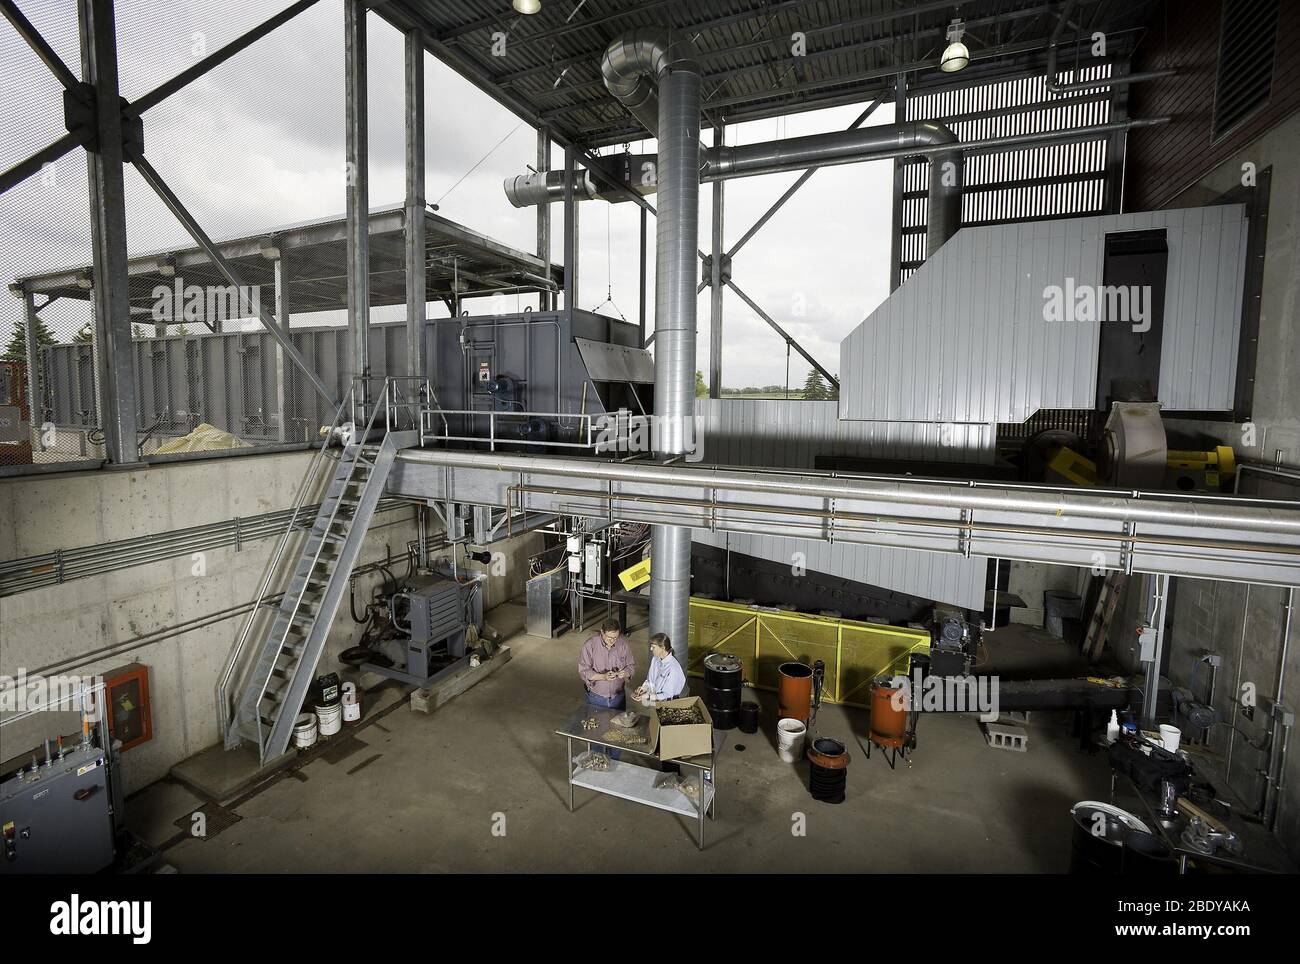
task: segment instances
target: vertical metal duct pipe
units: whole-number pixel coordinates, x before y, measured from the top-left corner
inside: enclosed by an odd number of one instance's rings
[[[671,38],[666,31],[652,28],[633,30],[608,46],[601,64],[607,89],[658,139],[656,252],[655,375],[656,450],[668,456],[683,455],[694,449],[697,246],[701,152],[700,135],[700,70],[688,38]],[[652,562],[650,631],[667,633],[681,667],[687,667],[689,619],[691,528],[657,525],[652,534]]]

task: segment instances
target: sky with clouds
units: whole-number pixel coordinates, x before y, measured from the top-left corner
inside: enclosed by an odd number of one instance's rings
[[[152,163],[212,236],[218,239],[252,234],[280,225],[342,214],[344,208],[342,3],[324,0],[145,115],[145,146]],[[891,162],[824,168],[736,255],[734,280],[832,372],[838,369],[838,342],[889,293]],[[439,213],[510,245],[531,251],[535,243],[534,209],[514,210],[506,200],[500,183],[535,161],[535,131],[431,56],[426,62],[427,199],[440,205]],[[188,0],[117,0],[121,91],[129,100],[142,94],[284,7],[286,0],[250,0],[217,4]],[[91,262],[85,155],[78,151],[0,197],[0,276],[5,284],[20,276]],[[579,306],[637,320],[639,212],[635,205],[591,201],[582,205]],[[0,166],[7,167],[63,134],[59,84],[7,24],[0,24],[0,115],[6,135],[0,145]],[[370,200],[373,208],[401,203],[404,195],[401,34],[372,13],[369,17]],[[730,291],[725,298],[724,384],[729,387],[783,383],[787,377],[785,343]],[[129,251],[133,254],[190,245],[190,240],[133,169],[126,172]],[[725,239],[730,247],[798,175],[789,173],[726,182]],[[727,143],[740,144],[846,128],[863,108],[850,106],[729,127]],[[70,0],[20,0],[22,9],[74,71],[79,72],[75,3]],[[46,318],[57,333],[74,330],[84,321],[83,307],[54,305]],[[708,368],[708,289],[700,296],[698,368]],[[22,309],[18,298],[0,294],[0,345]],[[712,189],[701,190],[701,248],[708,250]],[[801,386],[809,367],[794,353],[789,362],[790,382]],[[554,205],[553,260],[561,261],[560,206]],[[402,307],[375,309],[375,320],[400,320]],[[883,104],[869,123],[891,123],[892,107]],[[630,147],[653,151],[652,141]]]

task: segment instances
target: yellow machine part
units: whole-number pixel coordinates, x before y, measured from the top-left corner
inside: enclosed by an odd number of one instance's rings
[[[1231,479],[1235,474],[1235,454],[1231,446],[1217,446],[1213,451],[1168,451],[1167,456],[1167,466],[1171,469],[1205,473],[1206,488],[1220,489],[1224,480]]]
[[[647,558],[619,573],[618,577],[625,591],[630,591],[649,581],[651,573],[651,560]]]
[[[1079,486],[1095,486],[1097,482],[1097,468],[1095,463],[1066,446],[1061,446],[1048,463],[1048,478],[1051,479],[1053,475]]]
[[[928,631],[761,608],[692,597],[689,612],[690,625],[688,674],[703,675],[703,659],[713,652],[728,652],[740,658],[744,678],[755,687],[771,690],[778,689],[780,663],[795,661],[812,665],[817,658],[825,661],[824,699],[829,702],[868,708],[870,682],[878,676],[905,673],[912,651],[928,652],[931,640]]]

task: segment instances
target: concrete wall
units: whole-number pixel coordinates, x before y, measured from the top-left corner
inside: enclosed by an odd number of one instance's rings
[[[1026,607],[1011,609],[1011,622],[1044,627],[1044,592],[1051,590],[1068,591],[1085,594],[1087,582],[1087,571],[1074,567],[1045,565],[1011,561],[1008,579],[1008,591],[1021,597],[1026,602]]]
[[[0,481],[0,558],[12,559],[63,548],[81,547],[283,509],[289,507],[306,468],[309,452],[259,455],[156,466],[135,471],[103,471]],[[130,568],[0,599],[0,675],[30,672],[241,605],[253,599],[275,540],[261,540],[241,547],[206,551],[201,570],[189,556]],[[63,671],[87,674],[105,672],[135,660],[150,666],[154,739],[122,755],[121,768],[127,793],[164,776],[172,765],[218,741],[215,695],[216,682],[243,621],[237,616]],[[416,537],[415,508],[402,508],[376,516],[361,554],[361,564],[404,554],[407,543]],[[528,537],[499,546],[506,565],[488,580],[485,601],[490,607],[523,591]],[[341,670],[336,654],[357,642],[361,628],[351,620],[346,598],[333,626],[321,666]],[[19,754],[46,736],[44,719],[1,730],[0,760]],[[358,608],[383,577],[375,572],[356,579]]]
[[[1272,185],[1260,312],[1259,344],[1251,437],[1240,426],[1222,423],[1171,423],[1171,427],[1201,433],[1235,447],[1241,457],[1272,463],[1276,459],[1292,467],[1300,465],[1300,295],[1300,119],[1300,114],[1294,114],[1171,201],[1177,208],[1205,202],[1240,185],[1245,163],[1259,171],[1272,166]],[[1238,680],[1255,683],[1261,696],[1276,696],[1284,620],[1284,590],[1196,580],[1178,580],[1173,609],[1170,673],[1177,685],[1189,685],[1193,665],[1206,653],[1218,653],[1223,659],[1214,706],[1237,722],[1253,742],[1263,735],[1263,713],[1256,711],[1254,722],[1244,720],[1234,702]],[[1211,741],[1219,756],[1217,765],[1227,776],[1232,788],[1250,805],[1258,800],[1261,757],[1241,734],[1220,726]],[[1293,858],[1300,859],[1300,803],[1292,789],[1282,804],[1277,832]],[[1282,700],[1293,709],[1300,705],[1300,655],[1292,628]],[[1297,499],[1297,487],[1246,475],[1241,493],[1271,498]],[[1291,752],[1285,779],[1291,788],[1300,787],[1300,753]],[[1206,677],[1200,670],[1198,694],[1202,693]]]

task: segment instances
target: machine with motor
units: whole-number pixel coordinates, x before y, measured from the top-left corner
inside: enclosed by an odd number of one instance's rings
[[[444,571],[424,570],[410,577],[388,594],[377,594],[361,645],[341,654],[340,659],[361,669],[417,686],[427,686],[435,680],[468,664],[470,651],[478,640],[483,624],[482,578]]]
[[[969,620],[965,611],[955,607],[937,603],[933,613],[931,629],[931,648],[929,656],[929,673],[938,676],[960,676],[968,673],[980,645],[981,627]]]

